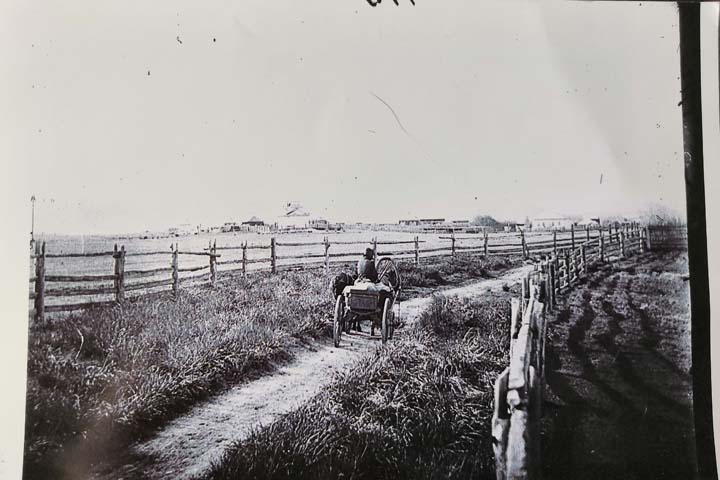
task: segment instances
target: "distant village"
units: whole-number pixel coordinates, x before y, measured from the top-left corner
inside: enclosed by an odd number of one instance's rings
[[[142,234],[143,238],[176,237],[213,233],[237,233],[235,232],[266,234],[286,233],[333,232],[372,230],[417,233],[478,233],[557,230],[562,231],[575,227],[580,229],[596,227],[600,222],[600,218],[584,218],[576,216],[553,214],[545,214],[520,221],[498,221],[489,216],[478,216],[472,219],[420,218],[399,219],[396,223],[331,222],[326,219],[312,216],[298,203],[288,202],[282,215],[266,221],[254,215],[242,222],[230,221],[216,226],[181,224],[170,228],[166,231],[152,233],[147,231]],[[628,219],[621,219],[619,223],[625,223]]]

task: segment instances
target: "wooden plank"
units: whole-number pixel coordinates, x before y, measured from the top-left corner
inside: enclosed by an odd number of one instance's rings
[[[89,257],[93,257],[112,256],[114,252],[110,251],[110,252],[83,253],[54,254],[46,254],[44,258],[66,258]]]
[[[114,286],[108,286],[106,287],[82,288],[47,289],[45,291],[45,296],[49,297],[82,296],[108,294],[117,292]]]
[[[331,242],[333,246],[334,245],[368,245],[372,244],[372,240],[369,240],[365,241],[335,241]]]
[[[180,282],[179,275],[179,265],[178,246],[176,241],[173,249],[171,263],[171,267],[172,271],[171,275],[172,281],[172,293],[175,298],[178,295]]]
[[[527,367],[529,366],[531,343],[532,336],[530,330],[530,325],[525,323],[523,318],[523,323],[518,333],[510,363],[510,368],[508,382],[508,390],[522,390],[526,384]],[[527,315],[529,318],[529,310],[526,310]]]
[[[179,272],[193,272],[202,270],[210,268],[209,267],[209,265],[205,265],[201,266],[192,267],[178,268],[177,271]],[[172,272],[173,268],[164,268],[166,269],[162,269],[162,270]],[[216,262],[219,266],[222,262]]]
[[[300,247],[307,246],[322,246],[326,244],[323,242],[300,242],[294,243],[276,242],[276,246]]]
[[[427,253],[445,251],[449,251],[450,249],[449,245],[448,247],[442,247],[426,249],[421,249],[420,248],[419,253]]]
[[[509,368],[506,368],[498,377],[494,385],[494,403],[491,432],[493,441],[492,441],[495,458],[496,478],[499,480],[506,480],[507,474],[506,455],[510,422],[510,410],[507,401],[507,388]]]
[[[327,255],[325,253],[321,253],[319,254],[308,254],[292,255],[288,255],[276,256],[277,261],[278,260],[296,259],[313,258],[323,258]]]
[[[521,323],[521,299],[515,298],[511,298],[511,311],[510,334],[510,358],[512,358],[512,353],[515,341],[517,337]]]
[[[46,275],[44,279],[48,282],[78,282],[101,281],[113,281],[117,277],[113,274],[111,275]]]
[[[111,307],[118,304],[113,300],[109,301],[99,302],[87,302],[71,304],[45,305],[45,312],[61,312],[77,310],[84,309],[90,309]]]
[[[45,319],[45,242],[43,242],[42,246],[38,243],[35,244],[35,252],[37,256],[35,259],[35,302],[35,320],[41,324]]]
[[[414,264],[417,265],[419,264],[419,237],[415,235],[414,240]]]
[[[160,286],[165,286],[174,284],[174,278],[166,279],[151,282],[128,284],[124,287],[126,291],[134,290],[154,288]],[[186,278],[182,278],[179,280],[186,280],[187,276]]]
[[[162,267],[160,268],[151,269],[145,270],[131,270],[125,272],[125,278],[142,278],[156,275],[164,273],[172,273],[173,269],[170,267]]]
[[[277,260],[276,241],[275,237],[272,237],[271,239],[270,248],[271,246],[270,252],[270,256],[271,272],[274,273],[276,272]]]
[[[415,242],[414,240],[410,240],[408,241],[379,241],[378,240],[377,245],[391,245],[410,244],[414,244]],[[419,243],[425,243],[425,241],[423,241],[419,240]]]
[[[138,252],[128,252],[127,251],[126,256],[144,256],[165,255],[172,255],[172,250],[169,251],[160,251]]]
[[[209,259],[209,265],[208,263],[209,270],[210,282],[211,286],[215,286],[217,279],[217,257],[216,246],[216,242],[210,245],[212,254]]]
[[[209,273],[197,273],[199,274],[192,275],[188,275],[184,277],[180,277],[179,280],[180,284],[191,282],[194,280],[200,280],[207,281],[209,276]]]
[[[385,256],[406,255],[414,255],[415,251],[413,250],[406,250],[402,251],[382,252],[378,252],[377,255],[379,257]]]
[[[249,264],[260,263],[271,262],[271,259],[269,258],[263,258],[259,259],[249,259],[244,263]]]

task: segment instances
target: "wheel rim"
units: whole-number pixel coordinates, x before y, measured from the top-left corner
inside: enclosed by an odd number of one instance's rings
[[[391,321],[390,317],[391,313],[390,300],[386,299],[384,304],[382,320],[382,343],[385,344],[389,337],[389,325]]]
[[[383,258],[378,261],[377,268],[378,278],[381,282],[389,286],[395,291],[399,291],[401,287],[401,279],[400,274],[393,260],[389,258]]]
[[[342,295],[337,298],[336,304],[334,320],[333,327],[333,336],[334,346],[338,348],[342,333],[342,319],[344,307],[344,300]]]

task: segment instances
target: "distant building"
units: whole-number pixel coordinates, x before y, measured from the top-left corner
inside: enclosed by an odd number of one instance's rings
[[[170,227],[168,230],[168,235],[177,237],[190,235],[196,232],[196,228],[189,224],[182,224],[175,227]]]
[[[421,226],[440,225],[446,222],[444,218],[427,218],[425,219],[419,219],[399,220],[398,224],[405,226]]]
[[[517,232],[524,231],[526,227],[526,224],[522,223],[510,222],[508,222],[503,225],[503,231],[506,232]]]
[[[225,233],[241,231],[241,227],[235,222],[225,222],[221,228],[221,231]]]
[[[264,225],[264,222],[256,216],[252,216],[249,220],[242,222],[242,225],[253,226],[260,226]]]
[[[549,230],[563,230],[570,229],[575,223],[573,219],[569,217],[560,215],[543,215],[532,219],[530,228],[534,231]]]

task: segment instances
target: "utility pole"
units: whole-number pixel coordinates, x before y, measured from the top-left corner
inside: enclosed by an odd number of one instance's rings
[[[31,235],[30,246],[31,250],[33,249],[35,244],[34,235],[34,214],[36,198],[33,194],[31,197],[32,208],[31,227]]]
[[[709,362],[711,350],[710,337],[710,297],[708,283],[707,247],[702,126],[700,29],[700,3],[678,2],[679,20],[679,37],[682,117],[687,208],[687,217],[689,270],[692,280],[690,284],[690,307],[693,321],[692,336],[692,356],[702,362]],[[695,418],[695,438],[700,478],[717,478],[717,467],[715,463],[714,438],[712,420],[712,387],[709,369],[693,369],[693,407]]]

